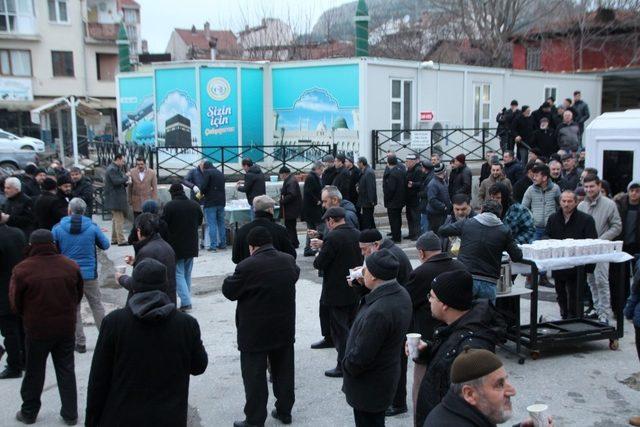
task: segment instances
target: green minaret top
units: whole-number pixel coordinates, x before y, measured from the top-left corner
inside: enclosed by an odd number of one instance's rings
[[[356,30],[355,45],[355,55],[359,57],[362,56],[368,56],[368,24],[370,19],[367,5],[365,0],[359,0],[357,5],[355,18],[354,18]]]
[[[119,63],[119,70],[122,72],[127,72],[132,70],[130,59],[129,42],[127,34],[124,26],[121,21],[119,29],[118,37],[116,43],[118,45]]]

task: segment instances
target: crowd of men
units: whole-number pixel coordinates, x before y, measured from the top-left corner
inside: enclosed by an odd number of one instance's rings
[[[236,303],[237,340],[245,396],[244,419],[233,424],[237,427],[262,426],[266,422],[269,379],[277,402],[270,416],[290,425],[295,398],[294,346],[296,323],[296,282],[300,278],[298,220],[307,224],[303,251],[323,279],[318,311],[322,338],[312,349],[336,348],[336,364],[325,371],[326,377],[342,379],[342,389],[357,426],[384,426],[385,418],[408,412],[407,395],[412,398],[414,426],[493,426],[507,421],[512,416],[510,398],[516,394],[494,349],[504,339],[505,323],[494,304],[505,251],[513,262],[522,260],[520,245],[539,239],[621,239],[627,253],[640,253],[640,182],[631,182],[625,194],[610,195],[595,169],[581,169],[579,147],[557,146],[547,155],[529,144],[526,153],[521,148],[529,141],[524,134],[515,137],[518,155],[507,145],[500,156],[489,151],[477,184],[463,154],[455,156],[448,166],[437,152],[424,161],[414,152],[402,159],[389,152],[382,180],[382,197],[391,230],[386,237],[376,227],[375,209],[378,203],[376,177],[365,156],[355,160],[343,154],[325,157],[311,167],[302,187],[286,165],[279,170],[282,185],[277,198],[268,197],[264,172],[248,158],[241,161],[246,176],[235,187],[246,195],[252,220],[237,230],[230,255],[237,268],[222,284],[222,295]],[[77,424],[78,414],[73,352],[86,352],[79,302],[85,295],[99,331],[89,378],[85,425],[186,425],[189,376],[203,374],[208,364],[198,322],[192,317],[191,272],[199,250],[218,251],[227,249],[227,231],[223,216],[227,198],[224,176],[210,161],[202,161],[181,181],[169,186],[170,201],[159,207],[156,174],[139,158],[134,169],[125,172],[123,155],[116,155],[104,176],[103,204],[112,214],[111,240],[91,219],[94,186],[77,167],[66,171],[59,165],[48,171],[30,165],[22,176],[4,178],[0,236],[0,331],[5,339],[7,366],[0,379],[23,377],[21,392],[23,403],[15,418],[28,425],[37,421],[47,358],[52,355],[61,397],[61,417],[67,425]],[[131,275],[119,270],[115,275],[117,283],[128,292],[126,307],[105,315],[100,293],[97,250],[107,250],[111,245],[134,246],[125,261],[133,267]],[[607,264],[596,264],[588,273],[590,304],[587,315],[607,324],[613,320]],[[581,311],[575,269],[552,272],[561,318],[573,318]],[[640,333],[638,274],[624,314],[636,320],[636,338]],[[400,243],[403,238],[414,241],[420,264],[415,270]],[[129,209],[135,218],[131,234],[126,240],[122,224]],[[413,389],[407,390],[408,358],[414,360]],[[421,334],[417,349],[411,349],[405,338],[408,333]],[[577,94],[572,108],[588,115]],[[401,235],[404,209],[409,234]],[[556,114],[548,103],[541,112]],[[525,108],[521,118],[533,114]],[[536,114],[542,124],[546,115]],[[542,286],[551,282],[542,276]]]

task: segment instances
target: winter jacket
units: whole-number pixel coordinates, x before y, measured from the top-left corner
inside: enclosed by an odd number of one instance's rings
[[[443,252],[450,252],[451,248],[451,243],[449,237],[440,236],[441,244]],[[457,222],[458,220],[453,212],[447,216],[443,224],[444,225],[448,225]],[[471,209],[468,218],[472,218],[476,216],[475,210]]]
[[[536,227],[545,227],[548,219],[559,207],[560,190],[559,187],[550,180],[548,180],[546,188],[542,188],[535,184],[530,186],[525,193],[523,197],[522,204],[525,208],[529,209],[532,214],[534,221]]]
[[[290,345],[295,342],[296,293],[295,286],[300,274],[300,270],[292,256],[277,250],[270,244],[262,246],[252,255],[237,265],[233,274],[224,279],[222,290],[223,295],[231,301],[237,301],[236,315],[237,339],[238,349],[242,352],[264,352]]]
[[[348,171],[350,176],[349,183],[349,196],[347,199],[353,203],[354,205],[358,206],[358,199],[359,195],[357,189],[359,182],[362,173],[358,167],[354,165]]]
[[[522,163],[516,160],[504,164],[504,171],[505,175],[511,183],[517,182],[521,177],[523,173],[523,167]]]
[[[358,184],[358,198],[357,205],[360,207],[373,207],[378,204],[377,195],[377,190],[375,173],[369,165],[367,165],[361,175]]]
[[[81,179],[73,184],[72,195],[73,198],[77,197],[82,199],[86,203],[87,207],[85,211],[85,216],[91,218],[93,213],[94,203],[94,189],[92,180],[88,177],[84,176]]]
[[[204,196],[201,202],[205,208],[214,207],[224,207],[226,204],[225,179],[223,174],[217,168],[213,167],[204,170],[204,177],[203,186],[199,188]]]
[[[127,303],[126,307],[112,312],[103,319],[92,361],[88,384],[85,425],[90,427],[107,426],[187,426],[189,384],[190,375],[200,375],[205,371],[208,363],[207,353],[203,345],[197,320],[189,315],[176,310],[175,306],[162,291],[155,290],[135,294]]]
[[[576,209],[572,213],[568,222],[565,222],[564,214],[560,208],[559,210],[550,216],[547,222],[542,239],[556,239],[560,240],[569,239],[595,239],[598,237],[593,217]],[[571,278],[575,279],[576,275],[576,268],[571,269],[555,270],[552,273],[553,277],[561,279]],[[593,268],[587,267],[587,272],[592,272]]]
[[[478,349],[484,349],[494,352],[496,344],[502,342],[505,331],[505,322],[488,300],[481,299],[476,301],[471,309],[456,321],[449,325],[438,328],[434,334],[434,339],[420,355],[418,360],[427,365],[427,370],[420,385],[416,408],[415,425],[422,426],[430,412],[438,405],[450,388],[450,374],[451,366],[455,358],[467,347]]]
[[[34,199],[40,195],[42,191],[40,186],[33,176],[25,174],[21,174],[19,178],[21,182],[21,191],[30,198]]]
[[[487,178],[491,175],[491,164],[486,162],[484,162],[481,167],[481,171],[479,179],[479,185]]]
[[[406,170],[398,165],[390,167],[385,170],[383,177],[383,188],[384,206],[388,209],[401,209],[405,206],[406,183]]]
[[[253,199],[258,196],[266,194],[266,189],[265,178],[259,166],[254,164],[253,166],[249,167],[245,175],[244,185],[238,187],[238,191],[245,192],[249,205],[253,206]]]
[[[533,148],[538,149],[543,157],[548,159],[552,154],[557,153],[559,149],[557,136],[555,130],[550,128],[545,129],[538,129],[532,134],[530,147]]]
[[[608,240],[614,240],[619,236],[622,230],[622,221],[615,202],[610,199],[598,194],[597,198],[593,201],[586,197],[578,206],[578,210],[586,213],[592,216],[594,220],[599,239]]]
[[[471,405],[459,395],[454,393],[453,390],[449,390],[442,400],[429,414],[425,422],[424,427],[494,427],[497,425],[493,423],[475,407]]]
[[[343,199],[339,206],[345,209],[346,215],[345,219],[346,223],[355,229],[359,231],[359,224],[358,215],[355,207],[352,202],[347,200]]]
[[[418,196],[419,198],[419,207],[421,214],[427,214],[428,200],[429,202],[428,193],[428,188],[431,181],[435,176],[433,171],[429,171],[425,176],[420,188]]]
[[[157,214],[153,214],[157,216],[158,225],[158,229],[157,231],[162,239],[166,242],[169,238],[169,232],[167,223],[161,218]],[[127,239],[127,242],[132,245],[140,241],[137,234],[137,230],[134,225],[131,229],[130,233]]]
[[[302,220],[313,224],[317,224],[321,223],[322,211],[321,199],[322,185],[320,177],[315,172],[310,172],[305,179],[303,190],[302,211]]]
[[[350,200],[351,176],[349,171],[344,166],[336,169],[336,174],[333,180],[332,185],[338,188],[338,189],[342,195],[343,199]]]
[[[640,247],[640,209],[636,211],[636,218],[634,226],[636,231],[633,235],[634,239],[632,242],[627,239],[627,232],[632,225],[628,223],[627,217],[629,210],[629,198],[627,194],[621,196],[614,199],[618,208],[622,223],[622,231],[616,240],[621,240],[624,242],[623,251],[627,252],[634,255],[633,250],[636,248]]]
[[[577,100],[572,106],[575,112],[575,116],[574,120],[583,128],[585,122],[590,118],[590,113],[589,108],[587,103],[582,100]]]
[[[12,270],[23,258],[24,249],[26,245],[26,240],[23,232],[17,228],[8,226],[4,224],[0,224],[0,316],[3,316],[12,314],[9,301],[9,287]]]
[[[523,199],[524,195],[527,190],[534,182],[525,174],[513,187],[513,198],[516,202],[521,203]]]
[[[536,127],[534,118],[530,115],[527,117],[521,114],[520,116],[515,119],[513,128],[514,130],[514,138],[520,136],[525,144],[530,145],[531,139]]]
[[[630,296],[629,297],[624,308],[624,315],[627,319],[632,320],[635,328],[640,328],[640,265],[637,264],[632,284]]]
[[[391,405],[401,372],[400,353],[405,335],[409,329],[411,318],[411,300],[406,290],[402,288],[395,279],[382,284],[361,299],[360,307],[348,335],[342,367],[344,372],[343,391],[346,396],[347,403],[355,409],[368,412],[382,412]]]
[[[299,218],[302,210],[302,196],[299,184],[295,176],[290,174],[284,181],[281,189],[280,202],[280,209],[281,217],[288,219],[295,219]]]
[[[337,174],[337,170],[335,166],[331,166],[324,169],[321,179],[323,187],[329,185],[333,185],[333,182]]]
[[[1,211],[11,216],[10,217],[6,224],[9,226],[18,228],[22,230],[27,240],[28,240],[31,233],[35,228],[35,219],[33,215],[33,200],[21,192],[11,198],[7,198],[2,207]]]
[[[499,183],[503,184],[508,188],[509,194],[513,194],[513,190],[511,181],[503,174],[500,178],[496,179],[491,175],[486,179],[481,182],[478,193],[478,205],[482,205],[486,199],[489,190],[494,184]]]
[[[265,227],[270,233],[272,237],[274,247],[279,251],[284,252],[296,258],[296,252],[289,238],[286,228],[279,224],[274,222],[272,215],[269,212],[255,211],[255,218],[252,222],[245,224],[237,230],[233,245],[232,256],[232,260],[235,264],[239,264],[243,260],[250,256],[248,244],[248,234],[254,228],[260,226]]]
[[[430,305],[428,298],[433,280],[443,272],[466,270],[465,266],[460,261],[453,259],[451,255],[447,253],[440,253],[432,257],[412,271],[407,282],[406,288],[410,295],[413,307],[413,314],[411,332],[421,333],[423,340],[431,340],[436,327],[444,325],[443,323],[432,317]]]
[[[22,317],[25,333],[30,338],[36,340],[56,339],[74,337],[76,321],[76,312],[83,295],[83,281],[80,269],[75,262],[60,254],[53,244],[38,244],[29,246],[29,251],[26,258],[14,267],[10,282],[9,296],[12,309],[16,314]]]
[[[557,142],[558,148],[566,151],[575,153],[579,149],[580,145],[580,136],[579,138],[580,129],[579,125],[575,122],[567,123],[562,122],[557,128],[556,134],[557,138]]]
[[[138,168],[133,168],[129,171],[131,178],[131,184],[127,187],[128,193],[128,200],[134,212],[142,212],[142,204],[148,200],[157,200],[157,177],[156,172],[152,169],[147,168],[144,172],[144,177],[141,182]]]
[[[461,167],[452,169],[449,178],[449,182],[448,186],[449,194],[451,198],[456,194],[466,194],[470,199],[472,191],[472,174],[469,168],[465,164]]]
[[[407,170],[406,179],[407,179],[406,192],[406,206],[414,207],[418,207],[420,202],[419,198],[419,194],[423,183],[425,179],[425,175],[420,164],[417,164]],[[411,186],[408,184],[411,183]]]
[[[565,182],[565,188],[573,191],[577,188],[580,183],[580,177],[582,173],[582,169],[574,168],[569,172],[563,171],[563,178]]]
[[[77,263],[81,270],[82,276],[85,281],[97,279],[98,275],[97,270],[98,266],[96,246],[103,250],[107,250],[110,246],[109,240],[102,232],[98,226],[85,216],[81,215],[71,215],[63,218],[60,223],[53,227],[52,233],[55,241],[61,254],[66,256]]]
[[[447,185],[444,180],[435,175],[428,185],[427,192],[428,202],[426,212],[428,215],[439,216],[444,216],[451,211],[451,204]]]
[[[127,186],[128,178],[121,168],[113,162],[107,168],[105,172],[103,194],[104,202],[104,208],[107,210],[113,210],[127,212],[128,208]]]
[[[503,223],[509,228],[514,239],[517,244],[528,244],[532,242],[535,236],[535,227],[533,218],[530,211],[522,205],[518,203],[512,203],[502,219]]]
[[[176,279],[175,275],[176,269],[176,257],[172,248],[167,242],[162,239],[158,233],[154,233],[153,235],[145,239],[134,244],[135,258],[133,266],[137,266],[142,260],[150,258],[162,263],[167,268],[167,280],[166,293],[172,303],[176,304],[177,300],[176,293]],[[122,275],[118,282],[121,286],[129,291],[128,300],[133,296],[132,284],[130,276]]]
[[[448,225],[444,225],[439,228],[438,234],[445,237],[454,236],[461,236],[461,243],[458,260],[463,263],[472,275],[481,277],[487,280],[497,280],[500,276],[502,252],[507,251],[512,261],[517,262],[522,259],[522,252],[515,242],[508,227],[497,217],[491,213],[485,212],[474,217]]]
[[[193,190],[194,186],[198,187],[201,191],[205,184],[205,177],[204,172],[199,168],[201,167],[196,167],[188,172],[182,182],[183,185],[191,189],[190,196],[191,200],[196,200],[196,194]]]
[[[353,288],[349,286],[346,278],[349,274],[349,269],[362,265],[362,256],[359,245],[359,231],[345,223],[328,232],[324,237],[323,244],[313,263],[314,268],[323,272],[321,302],[330,307],[341,307],[355,305],[357,301],[357,296]]]
[[[56,194],[46,191],[35,199],[33,207],[33,213],[35,221],[35,229],[41,228],[50,230],[61,221],[60,220],[68,215],[68,201],[62,198],[59,190]]]
[[[407,284],[410,274],[413,270],[410,260],[404,250],[397,245],[390,239],[387,238],[382,241],[380,245],[380,249],[388,249],[394,257],[398,260],[399,264],[399,269],[397,274],[396,279],[401,286],[405,286]]]
[[[173,199],[165,205],[163,212],[162,219],[167,223],[169,230],[169,238],[168,242],[174,250],[176,259],[177,260],[193,258],[198,256],[199,248],[199,244],[198,231],[203,221],[203,213],[199,205],[195,201],[189,200],[185,195],[181,194],[173,197]]]

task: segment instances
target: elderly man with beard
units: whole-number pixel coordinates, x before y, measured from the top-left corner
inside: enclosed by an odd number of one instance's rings
[[[510,419],[513,414],[511,398],[516,395],[516,390],[509,381],[508,375],[501,360],[492,352],[482,349],[472,349],[467,347],[454,361],[451,368],[451,387],[440,404],[435,407],[426,420],[425,426],[434,427],[454,426],[459,427],[491,427],[504,423]],[[535,426],[531,418],[515,426],[523,427]],[[549,416],[544,426],[553,427],[553,421]]]

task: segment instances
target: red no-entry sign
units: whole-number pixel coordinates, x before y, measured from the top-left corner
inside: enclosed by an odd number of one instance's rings
[[[434,113],[431,111],[421,111],[420,114],[420,121],[430,121],[434,119]]]

